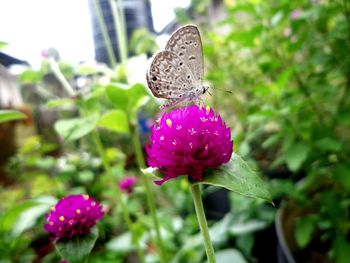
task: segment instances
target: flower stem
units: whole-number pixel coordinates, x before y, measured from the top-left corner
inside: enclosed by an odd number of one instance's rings
[[[210,239],[209,231],[204,211],[203,204],[201,198],[200,188],[199,184],[191,184],[190,182],[190,187],[194,203],[197,218],[203,238],[208,261],[210,263],[214,263],[216,262],[214,249]]]
[[[116,61],[114,52],[112,46],[111,40],[108,34],[108,31],[106,27],[101,9],[99,5],[99,1],[95,0],[91,1],[93,2],[94,7],[98,21],[101,31],[103,37],[107,52],[110,64],[110,65],[113,69],[116,65]]]
[[[149,209],[156,233],[157,245],[160,261],[163,263],[167,263],[161,236],[159,224],[156,213],[156,210],[155,201],[151,191],[151,187],[148,179],[145,174],[142,173],[142,180],[145,188],[147,203]],[[137,126],[133,127],[131,127],[132,133],[132,141],[137,161],[139,168],[145,168],[145,161],[143,156],[142,149],[139,139],[139,135],[138,133]]]
[[[113,18],[115,27],[115,32],[117,37],[119,54],[120,59],[121,63],[125,63],[127,59],[128,55],[127,44],[127,36],[125,27],[125,23],[124,8],[122,1],[118,1],[117,3],[113,0],[109,0],[109,4],[111,8]]]
[[[122,194],[120,190],[117,186],[117,182],[113,182],[116,180],[112,180],[111,186],[115,195],[117,201],[120,206],[123,217],[129,229],[129,230],[134,237],[136,236],[135,233],[134,229],[132,225],[132,221],[128,210],[127,209],[126,205],[122,197]],[[102,161],[103,166],[106,172],[108,177],[111,179],[113,179],[111,168],[102,143],[99,135],[97,131],[95,129],[92,133],[92,138]],[[139,242],[135,242],[138,255],[142,263],[145,263],[145,259],[144,254],[139,244]]]

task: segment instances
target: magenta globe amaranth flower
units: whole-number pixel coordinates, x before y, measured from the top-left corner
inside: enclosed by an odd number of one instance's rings
[[[51,234],[52,234],[54,239],[67,238],[71,238],[77,235],[81,235],[88,234],[90,230],[96,223],[99,220],[104,216],[104,212],[102,210],[102,206],[92,198],[90,196],[81,194],[79,195],[70,195],[60,200],[56,205],[51,208],[51,212],[46,215],[47,224],[44,225],[45,230]]]
[[[125,178],[119,183],[119,185],[120,189],[128,193],[132,193],[133,192],[133,188],[137,181],[138,180],[134,177],[130,176]]]
[[[161,118],[158,124],[154,125],[152,129],[151,140],[150,146],[146,147],[148,158],[148,166],[159,168],[165,178],[155,182],[160,185],[169,179],[177,177],[181,175],[187,175],[193,180],[199,181],[203,179],[203,173],[205,169],[217,167],[229,161],[233,151],[233,141],[231,140],[230,129],[226,127],[220,116],[213,111],[210,107],[199,107],[194,105],[180,108],[179,108],[164,114]]]

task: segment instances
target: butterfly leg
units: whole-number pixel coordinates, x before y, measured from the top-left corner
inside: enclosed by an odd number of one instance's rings
[[[169,99],[165,102],[165,103],[160,106],[160,110],[164,110],[168,108],[172,107],[183,101],[183,99],[173,98]]]

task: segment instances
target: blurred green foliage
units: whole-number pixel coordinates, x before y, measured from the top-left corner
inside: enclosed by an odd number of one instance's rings
[[[329,256],[337,262],[346,262],[341,255],[349,244],[345,240],[349,233],[349,217],[348,213],[350,196],[348,181],[350,174],[349,116],[350,72],[350,5],[345,1],[225,1],[227,17],[214,25],[213,30],[201,30],[204,34],[204,51],[208,70],[207,79],[213,87],[233,91],[232,96],[222,96],[218,90],[213,97],[213,107],[226,112],[236,130],[235,146],[237,151],[254,159],[259,167],[264,173],[279,177],[271,182],[276,192],[275,198],[283,196],[297,203],[306,213],[306,217],[300,217],[296,226],[296,241],[300,249],[304,249],[320,236],[324,243],[330,242],[326,249]],[[304,179],[296,193],[293,184],[299,179]]]
[[[345,1],[291,1],[225,0],[220,8],[224,15],[220,22],[211,16],[200,25],[205,58],[206,79],[211,85],[212,98],[205,98],[233,129],[235,151],[249,160],[259,173],[274,177],[269,184],[275,203],[287,200],[300,207],[305,214],[296,219],[295,240],[300,250],[307,249],[318,236],[327,244],[325,251],[329,258],[338,263],[347,262],[349,248],[350,162],[349,132],[350,118],[350,5]],[[60,70],[74,87],[74,77],[82,77],[87,84],[76,89],[76,96],[57,96],[47,88],[40,100],[41,106],[57,110],[61,115],[54,128],[65,144],[49,144],[39,137],[29,138],[7,165],[13,184],[0,190],[0,255],[4,262],[30,262],[39,257],[45,263],[59,260],[52,247],[46,247],[46,253],[39,252],[49,241],[42,228],[45,211],[58,198],[75,193],[87,193],[102,201],[108,214],[99,225],[99,236],[89,262],[124,262],[136,256],[132,236],[123,223],[113,192],[115,182],[127,175],[139,174],[130,138],[139,132],[142,138],[147,138],[148,133],[140,128],[141,119],[153,117],[158,107],[143,84],[147,61],[145,56],[137,56],[113,69],[104,66],[86,65],[73,66],[61,61],[57,62]],[[189,194],[188,182],[180,178],[160,188],[151,188],[156,194],[161,231],[171,263],[202,262],[205,254]],[[220,262],[256,262],[254,252],[256,233],[273,225],[276,209],[266,203],[230,193],[231,210],[224,218],[216,222],[209,222],[213,241]],[[157,262],[152,224],[145,203],[144,187],[137,185],[132,195],[124,195],[137,237],[147,255],[147,262]],[[155,37],[144,30],[134,33],[129,49],[137,55],[156,52]],[[20,77],[22,83],[45,87],[45,76],[53,73],[48,60],[44,59],[40,70],[27,69]],[[210,1],[192,1],[191,11],[177,10],[177,18],[182,22],[191,22],[190,16],[209,16],[212,6]],[[100,135],[105,151],[105,160],[101,159],[93,142],[96,131]],[[111,177],[107,176],[102,164],[106,159],[111,168]],[[60,156],[52,155],[53,150],[59,148],[64,154]],[[70,107],[75,114],[65,115],[66,107]],[[204,189],[204,195],[209,195],[214,187]],[[263,190],[256,189],[255,194],[262,192],[265,199],[269,199]],[[233,91],[229,95],[218,89]],[[0,119],[7,117],[1,111]],[[0,48],[6,43],[0,42]]]

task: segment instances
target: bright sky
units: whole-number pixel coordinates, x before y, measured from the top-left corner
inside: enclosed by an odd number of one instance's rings
[[[5,41],[11,45],[2,50],[10,55],[26,60],[33,66],[36,67],[40,65],[41,57],[41,51],[50,47],[54,47],[58,49],[62,58],[70,62],[75,63],[82,61],[92,61],[94,58],[94,50],[89,9],[87,0],[0,0],[0,41]],[[173,8],[177,6],[183,7],[188,5],[191,0],[182,0],[178,1],[152,0],[152,11],[154,15],[154,26],[156,31],[160,30],[169,22],[174,18]]]

